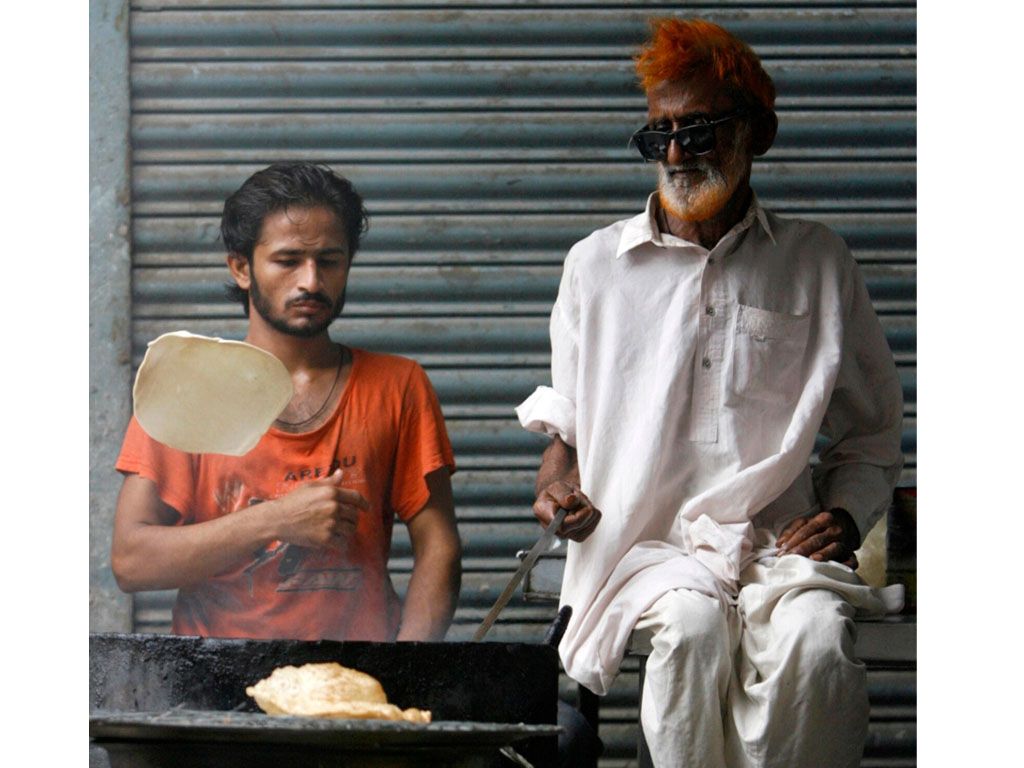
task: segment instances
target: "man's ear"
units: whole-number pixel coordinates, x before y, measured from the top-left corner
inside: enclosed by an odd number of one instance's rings
[[[752,121],[752,143],[753,155],[758,156],[765,154],[772,145],[777,134],[778,120],[776,113],[771,110],[758,110]]]
[[[229,253],[227,256],[227,265],[238,287],[243,290],[250,290],[251,278],[250,274],[251,266],[250,261],[244,255],[236,253]]]

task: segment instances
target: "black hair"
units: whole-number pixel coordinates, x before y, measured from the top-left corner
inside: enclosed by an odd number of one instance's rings
[[[324,207],[334,211],[342,223],[347,239],[350,264],[354,257],[362,236],[368,230],[368,218],[362,198],[349,181],[335,173],[328,167],[306,162],[281,162],[272,165],[252,175],[225,201],[220,228],[222,241],[229,252],[244,256],[251,265],[255,245],[259,239],[264,220],[269,214],[292,207]],[[225,285],[228,299],[242,302],[246,317],[249,313],[249,292],[231,281]]]

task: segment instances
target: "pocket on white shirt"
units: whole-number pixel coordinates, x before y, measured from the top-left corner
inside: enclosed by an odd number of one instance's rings
[[[801,365],[809,333],[809,315],[791,315],[739,304],[734,337],[731,388],[735,394],[745,398],[776,404],[785,404],[797,399],[802,389]]]

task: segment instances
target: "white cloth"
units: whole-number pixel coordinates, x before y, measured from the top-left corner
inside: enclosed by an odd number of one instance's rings
[[[870,605],[879,599],[849,569],[836,563],[818,563],[795,554],[752,564],[742,574],[738,605],[724,610],[719,601],[688,589],[669,590],[641,615],[631,641],[631,651],[647,655],[640,719],[655,768],[695,766],[702,768],[855,768],[859,765],[868,726],[866,667],[855,659],[854,604]],[[870,607],[881,613],[889,606],[877,604]]]
[[[856,264],[841,238],[821,224],[775,216],[753,199],[747,215],[711,250],[659,232],[655,222],[656,195],[651,195],[644,213],[595,232],[569,250],[551,319],[552,387],[540,387],[516,409],[524,428],[560,436],[577,450],[582,489],[603,513],[602,521],[583,543],[570,542],[560,600],[574,611],[559,649],[566,673],[600,695],[608,691],[638,617],[664,593],[683,586],[730,604],[736,601],[740,574],[756,557],[773,553],[754,548],[761,529],[778,533],[786,522],[824,507],[847,509],[864,535],[886,508],[903,462],[900,447],[902,395],[893,360]],[[819,429],[828,439],[813,474],[808,464]]]

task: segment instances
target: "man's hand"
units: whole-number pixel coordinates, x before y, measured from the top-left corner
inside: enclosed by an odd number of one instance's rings
[[[569,511],[557,532],[559,536],[580,542],[587,538],[593,531],[601,519],[601,513],[575,484],[562,480],[558,480],[551,483],[541,490],[533,506],[535,516],[544,528],[550,525],[559,508],[563,507]]]
[[[777,545],[780,549],[780,555],[789,554],[803,555],[817,561],[837,561],[854,569],[859,565],[854,553],[859,545],[859,535],[856,524],[846,510],[839,508],[824,510],[814,516],[799,518],[791,522],[777,539]]]
[[[357,491],[340,487],[342,473],[340,469],[323,479],[304,483],[287,494],[265,505],[273,509],[278,527],[278,538],[282,541],[301,546],[341,549],[355,530],[360,510],[370,511],[370,503]]]

